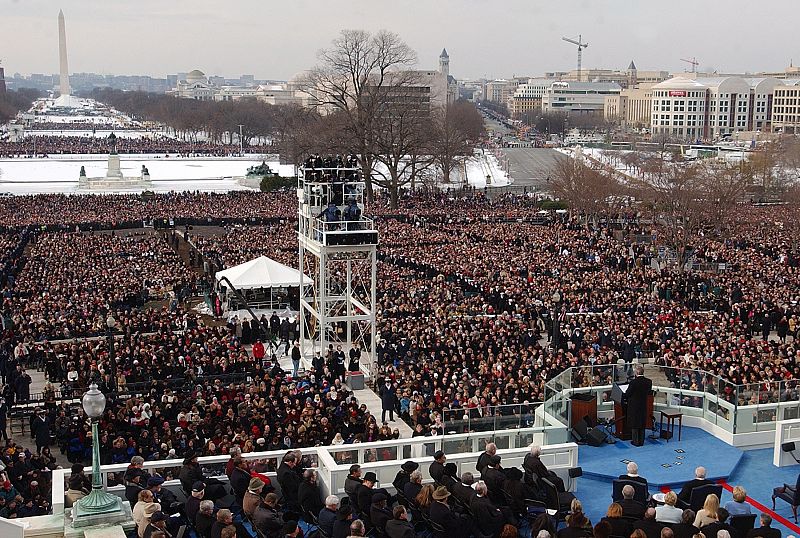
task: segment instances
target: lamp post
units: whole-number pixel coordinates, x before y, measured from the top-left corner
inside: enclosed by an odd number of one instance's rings
[[[82,401],[82,407],[92,423],[92,490],[89,495],[77,501],[76,506],[76,517],[106,514],[119,510],[121,498],[104,491],[100,469],[100,448],[98,429],[98,420],[105,408],[106,398],[94,382],[83,396]]]
[[[115,393],[117,388],[116,371],[115,346],[114,343],[114,330],[116,325],[116,321],[113,315],[109,314],[106,320],[108,344],[109,350],[109,362],[111,378],[111,384],[109,388]]]
[[[558,350],[560,336],[559,307],[561,299],[561,295],[557,290],[552,294],[551,299],[553,304],[552,329],[551,344],[554,352]]]
[[[243,136],[242,132],[243,128],[243,124],[238,124],[239,130],[239,139],[240,151],[239,156],[241,157],[243,154]]]

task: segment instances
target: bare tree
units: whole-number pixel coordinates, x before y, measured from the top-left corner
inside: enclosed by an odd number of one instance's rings
[[[581,215],[587,227],[600,216],[608,214],[614,204],[616,197],[621,191],[620,185],[608,171],[590,167],[582,160],[575,158],[571,159],[563,158],[557,161],[553,174],[551,188],[554,194],[569,205],[570,210]]]
[[[431,152],[432,131],[431,124],[431,114],[403,96],[399,98],[378,118],[375,131],[374,158],[382,166],[376,166],[373,171],[373,181],[377,185],[388,190],[390,201],[390,206],[393,210],[398,207],[400,189],[406,185],[415,183],[422,173],[429,169],[434,163]]]
[[[304,90],[309,96],[313,104],[325,111],[340,111],[347,120],[345,124],[353,150],[359,154],[368,200],[373,198],[372,177],[378,123],[392,97],[388,87],[404,85],[403,77],[398,74],[416,62],[416,54],[397,34],[384,30],[373,34],[359,30],[343,30],[330,47],[318,53],[319,65],[309,72],[303,82]]]
[[[432,157],[436,166],[441,173],[443,183],[449,183],[452,171],[460,164],[464,163],[471,157],[475,144],[484,132],[484,121],[474,104],[463,101],[459,101],[434,112],[432,120],[432,137],[430,149]]]

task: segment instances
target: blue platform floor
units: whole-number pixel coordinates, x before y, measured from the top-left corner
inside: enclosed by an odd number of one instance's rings
[[[773,452],[772,448],[746,451],[738,450],[697,429],[684,427],[680,445],[676,440],[652,442],[648,440],[644,448],[633,447],[627,442],[594,448],[581,445],[579,452],[579,464],[584,470],[584,476],[578,479],[576,495],[584,505],[584,510],[594,524],[605,515],[611,500],[611,479],[625,472],[625,466],[618,460],[629,459],[636,461],[640,468],[640,474],[652,483],[665,484],[671,489],[679,490],[683,480],[674,482],[679,476],[691,479],[696,466],[701,465],[709,469],[710,475],[724,475],[725,484],[731,486],[740,485],[746,489],[749,503],[754,513],[761,513],[761,507],[767,509],[774,520],[773,527],[781,530],[783,537],[800,535],[800,526],[794,524],[790,505],[779,500],[773,513],[771,497],[773,488],[787,483],[793,484],[797,481],[800,464],[779,468],[772,465]],[[685,449],[683,465],[665,468],[660,465],[670,459],[682,454],[673,451],[678,448]],[[731,492],[724,490],[721,505],[732,500]],[[650,489],[651,493],[657,492],[661,487],[653,485]]]
[[[741,450],[727,444],[698,428],[683,427],[680,441],[676,437],[668,441],[646,439],[643,447],[635,447],[628,441],[619,441],[614,444],[604,444],[598,447],[583,445],[579,447],[579,461],[585,476],[596,479],[610,481],[627,472],[625,460],[635,461],[639,468],[639,474],[647,479],[652,489],[664,486],[676,486],[694,478],[694,471],[697,466],[704,466],[707,470],[707,477],[713,480],[727,478],[733,473],[743,454]]]

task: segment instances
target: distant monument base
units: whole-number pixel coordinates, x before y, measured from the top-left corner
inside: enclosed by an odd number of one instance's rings
[[[142,189],[146,190],[152,188],[152,183],[148,169],[143,165],[140,177],[128,177],[124,176],[121,170],[120,159],[119,155],[115,153],[110,153],[108,160],[107,172],[105,177],[86,177],[85,167],[82,166],[79,175],[79,189],[84,190],[137,190]]]
[[[71,95],[61,95],[53,101],[53,108],[61,108],[78,109],[84,107],[81,99]]]

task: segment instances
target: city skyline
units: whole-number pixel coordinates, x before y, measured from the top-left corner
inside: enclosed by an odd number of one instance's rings
[[[414,0],[366,2],[346,0],[330,3],[302,0],[270,7],[251,1],[234,2],[233,9],[220,10],[221,3],[209,0],[193,1],[189,12],[186,3],[163,3],[147,0],[133,4],[90,0],[34,1],[0,0],[0,56],[7,73],[58,73],[57,11],[63,9],[70,31],[70,72],[163,76],[198,68],[209,75],[234,76],[253,73],[257,79],[287,79],[316,64],[316,52],[329,44],[342,28],[357,28],[372,31],[384,28],[397,32],[418,54],[418,67],[435,68],[441,47],[447,47],[452,59],[451,72],[460,79],[537,76],[547,71],[575,69],[576,50],[560,37],[581,35],[590,44],[583,54],[583,68],[624,68],[633,58],[641,69],[664,69],[677,72],[689,67],[679,59],[697,56],[701,69],[725,72],[779,71],[800,55],[800,46],[792,40],[791,17],[779,16],[794,7],[790,0],[771,1],[759,13],[744,1],[718,2],[697,5],[685,0],[677,0],[665,8],[622,0],[601,3],[571,2],[555,5],[510,0],[499,8],[478,0],[441,0],[433,4]],[[748,17],[731,17],[728,13],[741,14],[746,9]],[[719,21],[709,30],[710,21]]]

